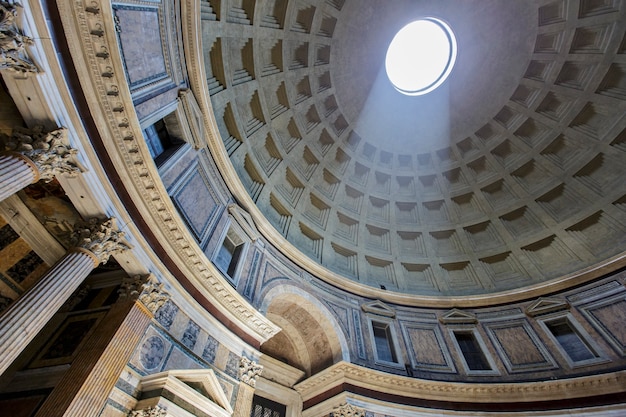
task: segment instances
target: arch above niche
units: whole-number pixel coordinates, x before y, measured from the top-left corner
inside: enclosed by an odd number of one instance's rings
[[[282,328],[281,332],[263,344],[260,349],[276,357],[282,357],[288,360],[290,356],[294,359],[307,357],[307,363],[291,364],[308,373],[313,373],[339,361],[349,361],[349,354],[348,341],[332,311],[309,293],[295,286],[278,283],[266,292],[263,298],[260,310],[269,319]],[[289,344],[293,346],[303,345],[309,355],[293,355],[288,351],[279,351]]]

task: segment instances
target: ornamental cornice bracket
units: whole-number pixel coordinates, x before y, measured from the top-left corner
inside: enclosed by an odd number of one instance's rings
[[[38,73],[38,69],[29,57],[26,50],[26,45],[33,45],[33,39],[24,35],[17,25],[18,10],[22,7],[16,2],[11,0],[0,1],[0,70],[9,70],[26,75],[29,73]]]
[[[103,264],[107,262],[110,256],[120,253],[126,250],[131,249],[131,245],[124,239],[125,234],[117,229],[116,221],[115,217],[103,220],[96,218],[89,219],[91,220],[79,222],[74,225],[74,230],[71,232],[69,240],[72,246],[88,250],[96,257],[99,262]]]
[[[366,413],[364,409],[360,408],[348,403],[344,403],[334,409],[332,413],[332,417],[365,417]]]
[[[0,142],[2,142],[2,150],[6,152],[15,152],[23,155],[35,165],[38,171],[38,180],[49,182],[57,175],[65,175],[73,177],[84,171],[77,161],[77,150],[70,147],[66,128],[60,128],[46,132],[42,126],[37,126],[31,129],[17,127],[13,129],[11,136],[5,135],[0,136]]]
[[[263,366],[258,364],[258,363],[249,359],[244,356],[242,356],[240,360],[239,373],[239,380],[244,383],[252,387],[256,387],[256,381],[261,374],[263,370]]]

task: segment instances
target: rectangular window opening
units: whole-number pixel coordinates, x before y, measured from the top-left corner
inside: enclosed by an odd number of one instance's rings
[[[268,399],[254,394],[253,403],[250,417],[286,417],[286,406],[277,402]]]
[[[474,371],[479,371],[490,370],[492,369],[483,352],[474,334],[470,332],[454,332],[455,337],[469,370]]]
[[[231,228],[225,237],[214,259],[214,264],[233,281],[235,280],[238,266],[244,247],[244,242]]]
[[[372,322],[372,327],[376,349],[377,359],[383,361],[397,363],[397,358],[389,325],[385,323],[376,322]]]
[[[546,322],[545,324],[556,340],[573,362],[579,362],[596,358],[597,357],[582,339],[579,334],[575,331],[567,320],[558,320],[560,321]]]
[[[171,134],[166,119],[161,119],[144,129],[144,137],[150,153],[156,164],[158,166],[162,165],[179,147],[185,143],[184,141]]]

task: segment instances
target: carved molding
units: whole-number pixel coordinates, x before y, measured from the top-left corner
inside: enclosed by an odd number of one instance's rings
[[[130,245],[124,240],[124,233],[118,230],[116,225],[115,218],[110,218],[104,221],[93,217],[92,219],[75,224],[69,240],[72,246],[88,250],[97,258],[100,263],[106,263],[111,255],[130,249]]]
[[[38,70],[29,57],[26,51],[26,45],[30,45],[34,42],[30,37],[23,35],[17,25],[16,19],[18,15],[18,8],[21,7],[18,3],[11,1],[0,1],[0,70],[7,69],[22,73],[31,73],[38,72]]]
[[[355,406],[351,404],[345,403],[334,409],[332,413],[333,417],[365,417],[366,414],[364,409]]]
[[[159,405],[155,406],[151,407],[141,410],[133,410],[129,412],[128,417],[167,417],[167,410]]]
[[[49,183],[56,175],[64,174],[73,177],[82,172],[82,170],[75,161],[77,150],[69,147],[67,136],[67,129],[61,128],[48,132],[44,132],[42,125],[31,129],[27,129],[18,127],[14,129],[11,136],[4,135],[0,138],[3,143],[4,151],[20,153],[29,159],[36,167],[38,171],[38,176],[36,180],[42,180]]]
[[[520,383],[466,383],[435,381],[399,376],[358,366],[350,363],[341,362],[293,387],[301,394],[304,402],[345,383],[381,392],[412,398],[450,402],[452,398],[457,402],[484,403],[498,403],[560,400],[571,398],[582,398],[590,396],[623,392],[626,381],[626,371],[621,371],[583,377],[538,382]]]
[[[263,366],[245,357],[241,357],[240,361],[239,372],[239,380],[244,383],[252,387],[255,387],[257,378],[261,375],[263,370]]]
[[[96,12],[110,8],[110,4],[96,0],[85,0],[76,2],[62,1],[58,3],[62,20],[79,75],[86,89],[92,88],[93,96],[89,106],[96,107],[107,123],[102,133],[107,139],[105,146],[120,158],[114,161],[118,170],[128,181],[128,189],[134,201],[146,209],[146,217],[153,225],[169,248],[176,252],[174,257],[184,260],[185,268],[206,297],[224,308],[225,313],[243,329],[262,343],[281,330],[251,306],[225,281],[197,244],[179,215],[162,183],[143,138],[143,134],[133,107],[133,102],[124,72],[124,65],[119,54],[100,54],[101,50],[116,51],[118,45],[108,43],[114,39],[115,23],[111,14]],[[196,19],[199,27],[199,14],[189,18]],[[207,131],[207,136],[211,136],[212,131]],[[203,104],[199,103],[204,113]]]

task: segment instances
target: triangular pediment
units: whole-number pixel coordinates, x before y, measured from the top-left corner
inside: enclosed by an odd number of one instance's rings
[[[526,310],[526,314],[530,316],[535,316],[549,313],[557,311],[569,309],[569,303],[561,299],[549,298],[545,298],[541,297],[529,305]]]
[[[477,322],[477,318],[473,313],[467,312],[454,308],[441,316],[440,319],[441,322],[447,324],[453,323],[462,324],[473,324]]]
[[[377,315],[382,316],[394,318],[396,314],[395,310],[390,307],[381,301],[380,300],[376,300],[371,302],[365,303],[361,305],[361,309],[366,312]]]
[[[230,204],[228,207],[228,212],[247,235],[251,241],[256,241],[260,235],[256,226],[252,218],[249,213],[239,206],[235,204]]]

